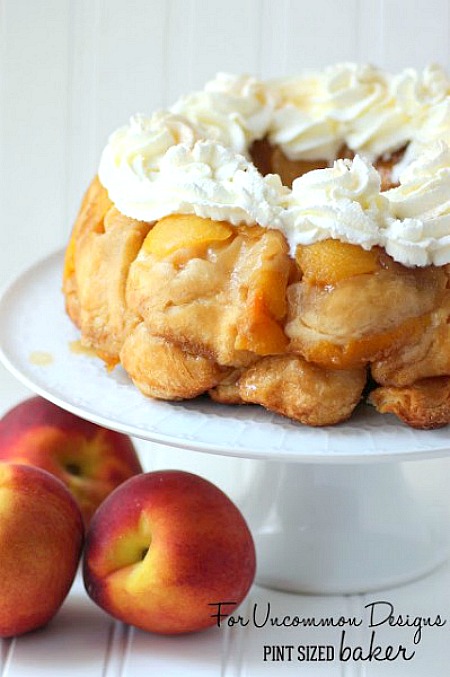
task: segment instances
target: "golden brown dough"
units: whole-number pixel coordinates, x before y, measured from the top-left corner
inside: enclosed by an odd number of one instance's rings
[[[415,341],[408,344],[401,349],[392,353],[384,359],[374,362],[371,368],[373,378],[381,385],[398,387],[410,385],[421,379],[439,376],[450,375],[450,291],[446,291],[445,303],[434,313],[428,326]]]
[[[311,426],[332,425],[348,419],[360,400],[366,380],[366,373],[364,369],[357,369],[346,371],[337,371],[327,370],[307,362],[299,356],[285,356],[266,357],[247,369],[239,380],[239,390],[242,400],[259,404],[270,410]]]
[[[381,387],[374,390],[370,395],[369,400],[380,413],[392,413],[410,426],[419,429],[433,429],[445,426],[450,422],[450,376],[423,379],[413,385],[404,387]]]
[[[75,325],[80,326],[80,304],[78,296],[76,268],[77,250],[87,234],[95,232],[99,233],[103,232],[103,221],[105,215],[112,205],[104,188],[96,176],[85,193],[71,236],[65,255],[63,282],[63,291],[65,296],[66,310]]]
[[[325,286],[303,280],[290,286],[287,293],[289,310],[285,331],[290,340],[289,350],[300,353],[307,359],[328,368],[352,368],[385,358],[405,345],[415,344],[431,321],[431,313],[441,304],[446,284],[446,277],[443,270],[437,268],[409,269],[394,263],[391,258],[387,267],[372,273],[353,276]]]
[[[219,381],[225,377],[229,370],[220,367],[213,361],[201,356],[187,353],[180,347],[163,339],[150,334],[144,324],[140,323],[128,336],[122,348],[120,356],[123,367],[128,373],[137,387],[146,395],[154,398],[168,400],[177,400],[194,398],[216,385]]]
[[[209,395],[215,402],[228,405],[245,404],[240,395],[239,386],[239,378],[243,370],[234,370],[215,387],[208,391]]]
[[[393,169],[395,165],[401,161],[405,153],[407,146],[405,146],[392,153],[380,157],[374,162],[374,166],[380,174],[381,184],[381,190],[385,191],[398,186],[398,182],[393,177]]]
[[[259,227],[240,227],[230,230],[231,234],[222,241],[210,241],[196,245],[179,247],[161,255],[144,245],[139,256],[131,266],[127,289],[127,302],[130,309],[142,317],[151,333],[183,346],[188,352],[201,354],[225,366],[242,367],[254,362],[261,355],[284,352],[288,342],[281,327],[286,310],[286,288],[292,264],[284,238],[279,231],[263,229]],[[188,229],[191,236],[198,217],[186,218],[182,227]]]
[[[152,225],[125,217],[113,206],[104,217],[103,232],[89,231],[79,240],[76,253],[76,274],[78,296],[80,304],[79,322],[84,343],[93,346],[108,363],[118,362],[119,353],[126,336],[139,319],[126,305],[125,290],[130,265],[137,255],[144,239]]]

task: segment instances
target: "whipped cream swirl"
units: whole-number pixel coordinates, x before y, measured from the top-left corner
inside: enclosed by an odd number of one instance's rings
[[[342,135],[339,124],[327,115],[326,94],[326,83],[321,72],[308,72],[301,76],[286,78],[272,81],[268,86],[278,104],[273,116],[269,131],[269,139],[271,144],[279,146],[290,160],[325,160],[331,163],[336,157],[339,149],[342,144]]]
[[[395,150],[403,145],[409,137],[408,119],[398,104],[394,94],[391,76],[369,65],[359,66],[349,62],[330,67],[315,75],[307,74],[304,79],[288,80],[292,89],[291,100],[286,96],[287,82],[281,81],[278,85],[284,104],[275,112],[270,134],[271,143],[279,144],[289,159],[323,159],[333,162],[341,146],[346,145],[355,152],[362,154],[372,161],[381,154]]]
[[[391,152],[403,146],[409,138],[410,132],[407,116],[398,104],[392,84],[391,76],[378,69],[368,65],[360,66],[353,64],[342,64],[325,70],[325,76],[327,84],[329,116],[342,122],[343,137],[347,146],[372,161],[382,154]]]
[[[411,68],[405,70],[393,78],[393,90],[399,106],[412,120],[416,129],[419,130],[424,120],[434,108],[448,97],[450,93],[450,82],[444,70],[436,64],[431,64],[424,68],[422,74]]]
[[[252,142],[265,136],[272,118],[275,100],[272,94],[261,81],[249,76],[235,76],[219,72],[215,79],[206,84],[204,90],[190,94],[178,100],[170,109],[173,113],[183,115],[194,125],[202,138],[212,139],[232,149],[238,153],[246,155]]]
[[[443,130],[450,137],[450,121],[443,111],[436,113],[438,105],[448,105],[450,94],[450,84],[446,73],[436,65],[429,66],[420,73],[412,69],[407,69],[398,75],[394,76],[370,65],[358,65],[351,63],[344,63],[326,68],[321,72],[309,73],[297,78],[289,78],[269,83],[279,102],[269,132],[269,137],[272,143],[280,146],[289,159],[322,159],[331,162],[336,158],[340,147],[344,145],[373,162],[377,157],[394,152],[415,139],[428,143],[433,139],[442,138]]]
[[[394,78],[394,89],[399,105],[409,117],[410,142],[402,159],[393,169],[393,181],[398,182],[400,175],[407,166],[416,159],[431,145],[440,139],[450,145],[450,82],[445,72],[440,66],[433,64],[426,67],[421,74],[413,69],[407,69]]]
[[[134,219],[151,222],[173,213],[194,214],[216,220],[226,220],[235,225],[242,223],[270,226],[278,223],[278,197],[284,190],[278,177],[263,177],[247,159],[211,140],[195,140],[195,134],[189,135],[178,118],[171,116],[161,116],[158,120],[161,128],[152,121],[133,118],[128,128],[124,128],[112,136],[100,163],[99,178],[119,211]],[[175,121],[182,125],[184,142],[169,144],[169,137]]]
[[[192,145],[198,137],[195,129],[186,119],[167,112],[158,112],[150,117],[138,114],[130,118],[129,124],[118,129],[109,138],[108,143],[102,154],[98,172],[100,181],[107,189],[111,200],[116,203],[118,209],[122,211],[120,204],[124,209],[127,199],[127,195],[135,192],[136,183],[143,181],[154,172],[158,172],[160,160],[169,149],[179,144]]]
[[[380,192],[380,179],[378,174],[368,162],[359,156],[355,156],[354,160],[337,160],[332,168],[322,169],[312,171],[295,180],[290,194],[284,197],[283,231],[289,243],[291,255],[295,256],[297,245],[306,245],[326,239],[331,238],[359,245],[366,250],[380,243],[380,234],[388,208],[388,201]]]
[[[385,193],[390,205],[391,217],[384,233],[384,245],[388,253],[395,259],[409,266],[443,265],[450,262],[450,148],[443,142],[438,142],[409,166],[400,177],[400,186]]]

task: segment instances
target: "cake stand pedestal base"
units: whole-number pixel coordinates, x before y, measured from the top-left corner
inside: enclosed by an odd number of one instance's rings
[[[294,592],[321,594],[345,594],[365,592],[396,586],[426,574],[445,561],[449,554],[449,526],[445,514],[430,513],[426,498],[419,493],[406,468],[416,463],[373,463],[336,465],[264,462],[258,462],[248,477],[248,497],[243,508],[255,538],[258,562],[257,583],[272,588]],[[442,461],[434,460],[439,466]]]

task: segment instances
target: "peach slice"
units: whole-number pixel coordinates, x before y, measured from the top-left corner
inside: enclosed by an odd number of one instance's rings
[[[248,350],[262,356],[283,353],[288,345],[288,340],[282,328],[272,316],[266,304],[266,300],[260,291],[255,293],[249,301],[247,308],[247,312],[243,320],[241,328],[236,340],[235,347],[239,350]]]
[[[162,259],[179,249],[186,247],[206,246],[213,242],[224,241],[231,237],[234,228],[226,222],[203,218],[195,215],[177,214],[165,217],[158,221],[145,240],[143,246],[144,251]]]
[[[287,310],[286,287],[286,276],[282,271],[266,269],[258,271],[253,278],[255,285],[261,292],[265,306],[274,319],[281,320],[286,314]]]
[[[364,250],[360,246],[332,239],[328,239],[306,246],[298,246],[296,253],[297,262],[303,272],[304,279],[313,284],[321,286],[333,285],[342,280],[357,275],[375,272],[380,269],[378,249]]]

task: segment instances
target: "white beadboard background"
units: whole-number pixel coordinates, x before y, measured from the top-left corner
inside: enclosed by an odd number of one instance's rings
[[[0,0],[0,285],[40,257],[66,243],[82,193],[96,171],[99,155],[109,133],[136,111],[149,112],[173,102],[180,95],[198,87],[218,71],[245,72],[268,78],[344,60],[370,62],[393,70],[435,62],[450,66],[450,0]],[[154,674],[226,677],[292,674],[361,677],[392,675],[399,677],[450,677],[450,646],[445,633],[428,634],[419,660],[410,665],[339,665],[271,666],[261,663],[262,643],[285,643],[287,635],[237,633],[221,636],[215,631],[178,639],[152,637],[114,622],[89,602],[79,579],[57,619],[44,632],[0,643],[0,673],[1,677],[59,676],[112,677]],[[167,449],[140,442],[147,469],[177,465],[212,478],[234,497],[246,462]],[[405,610],[430,614],[437,603],[450,619],[450,565],[420,582],[384,594]],[[363,596],[296,599],[273,591],[271,600],[306,616],[357,613],[368,600]],[[0,414],[29,393],[0,367]],[[251,601],[265,593],[254,591]],[[309,641],[317,642],[317,633]]]

